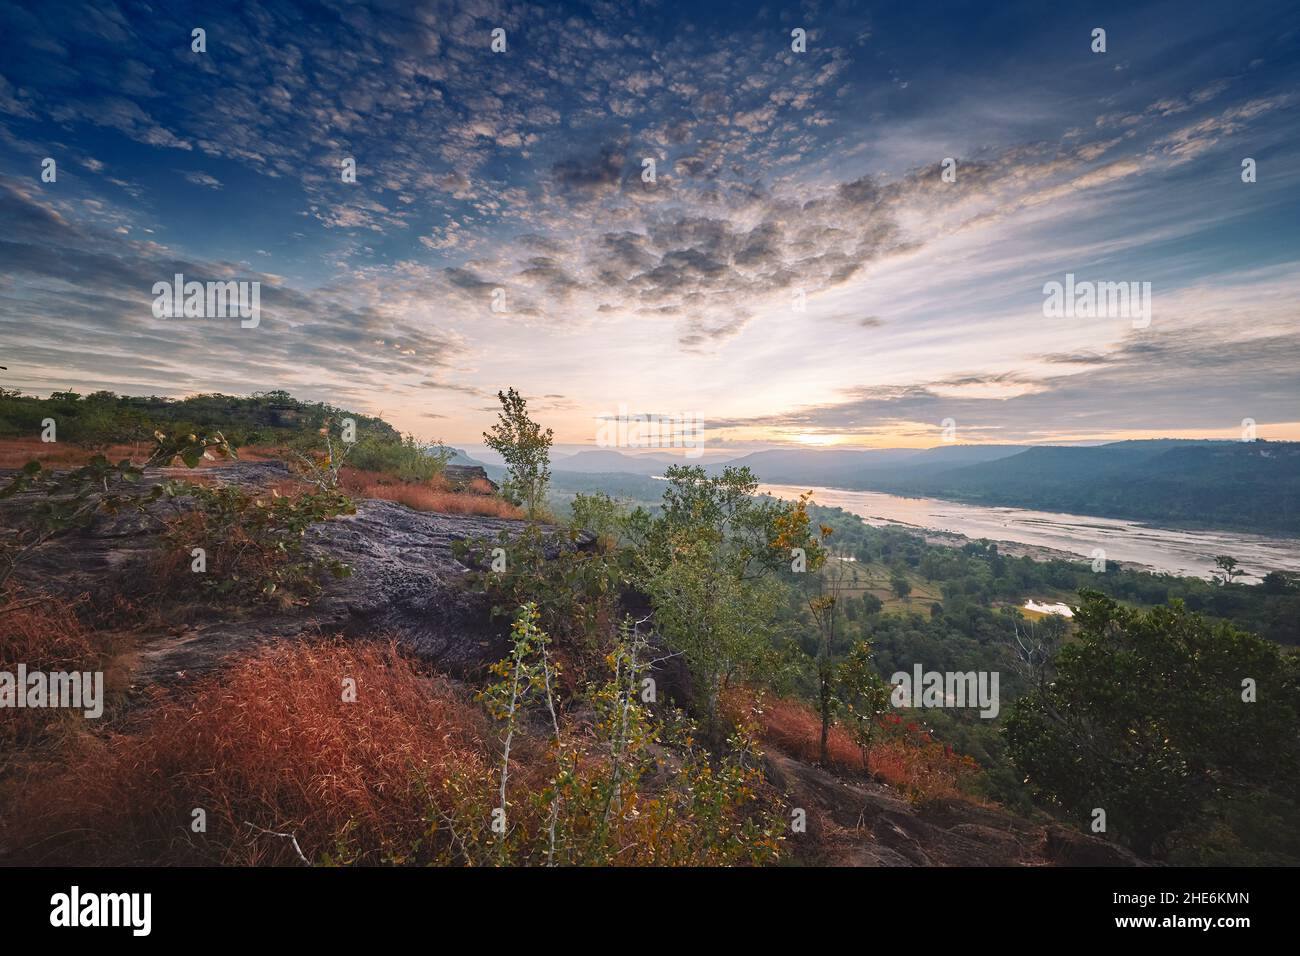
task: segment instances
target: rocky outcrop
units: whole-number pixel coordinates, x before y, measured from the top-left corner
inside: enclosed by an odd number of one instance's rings
[[[459,465],[449,464],[444,467],[443,476],[455,489],[473,492],[478,481],[483,483],[477,487],[489,489],[494,492],[498,490],[497,484],[490,479],[482,466],[476,465]]]
[[[504,655],[503,628],[492,624],[484,596],[461,586],[468,569],[453,553],[453,543],[467,539],[492,539],[524,530],[525,521],[421,512],[391,501],[359,500],[355,514],[324,521],[308,529],[305,546],[309,555],[342,561],[353,569],[349,577],[327,580],[324,592],[310,605],[266,613],[221,613],[164,631],[137,633],[136,683],[168,681],[206,671],[226,659],[268,643],[302,635],[330,634],[391,636],[450,674],[468,676]],[[148,584],[162,519],[171,505],[157,504],[146,513],[128,512],[98,516],[89,528],[52,539],[25,561],[18,579],[30,589],[56,592],[70,598],[87,593],[99,606],[107,606],[116,595],[129,596]],[[237,462],[203,469],[204,477],[254,486],[270,485],[290,475],[280,462]],[[0,511],[0,524],[25,504],[21,495]],[[176,478],[188,475],[183,469],[174,471]],[[578,547],[591,543],[580,537]]]
[[[767,753],[767,777],[786,794],[791,805],[807,813],[808,833],[789,837],[792,852],[806,863],[842,866],[989,866],[1064,865],[1137,866],[1143,862],[1122,847],[1053,823],[1043,825],[994,806],[985,806],[958,799],[933,801],[919,805],[912,804],[887,787],[865,778],[845,779],[777,752]]]

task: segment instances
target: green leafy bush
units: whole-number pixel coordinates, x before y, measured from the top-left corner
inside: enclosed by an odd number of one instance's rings
[[[186,563],[194,547],[205,549],[205,572],[197,577],[202,588],[216,595],[293,602],[305,602],[320,591],[320,578],[326,573],[345,578],[352,572],[349,566],[336,560],[307,556],[302,545],[309,526],[339,515],[356,513],[352,500],[338,491],[313,490],[286,497],[272,491],[262,495],[234,485],[208,486],[177,482],[164,485],[164,494],[171,498],[185,498],[192,505],[168,525],[164,538],[167,547]]]
[[[1275,645],[1223,623],[1211,623],[1176,603],[1147,611],[1125,608],[1096,591],[1085,591],[1077,616],[1078,640],[1064,646],[1055,659],[1055,681],[1017,701],[1006,724],[1011,756],[1043,798],[1086,826],[1098,808],[1105,811],[1108,829],[1142,855],[1163,854],[1179,831],[1202,824],[1218,802],[1237,794],[1271,792],[1297,808],[1300,795],[1300,664]]]
[[[396,440],[372,435],[365,435],[348,451],[347,464],[361,470],[387,473],[405,482],[418,483],[427,482],[442,474],[451,455],[451,451],[439,445],[431,447],[417,441],[409,434]]]
[[[646,643],[633,624],[625,622],[606,660],[606,677],[588,688],[583,700],[596,714],[587,731],[564,719],[557,691],[559,672],[549,651],[550,637],[539,627],[536,604],[520,607],[512,630],[513,652],[492,669],[498,679],[478,695],[501,728],[501,748],[494,789],[487,789],[481,780],[463,777],[441,781],[443,795],[452,797],[452,809],[434,809],[429,820],[429,843],[446,846],[444,863],[513,865],[730,865],[767,863],[777,858],[785,825],[774,800],[765,794],[752,728],[739,729],[720,758],[697,747],[691,725],[677,712],[659,718],[645,702],[642,679],[647,667]],[[514,757],[523,738],[537,733],[528,711],[542,711],[537,725],[547,740],[545,763],[532,765],[520,784]]]

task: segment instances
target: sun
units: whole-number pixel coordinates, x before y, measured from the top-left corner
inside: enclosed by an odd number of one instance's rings
[[[795,436],[795,441],[801,444],[817,446],[827,446],[836,444],[843,440],[843,436],[831,434],[815,434],[806,433]]]

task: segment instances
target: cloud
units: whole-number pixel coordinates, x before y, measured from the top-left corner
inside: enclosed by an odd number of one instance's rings
[[[463,340],[376,303],[366,290],[331,285],[309,290],[292,287],[276,277],[239,268],[232,264],[188,258],[154,243],[131,240],[72,220],[19,182],[0,177],[0,235],[9,281],[0,293],[0,322],[8,345],[10,373],[16,380],[71,374],[64,370],[80,369],[80,381],[104,387],[130,385],[164,393],[189,383],[217,383],[241,392],[292,382],[323,395],[337,389],[387,389],[408,382],[411,390],[431,369],[445,368],[465,353]],[[238,279],[261,281],[262,320],[259,328],[242,329],[237,321],[217,319],[157,319],[152,315],[153,283],[170,280],[176,272],[200,281]],[[88,367],[84,356],[93,354],[97,360]]]
[[[186,180],[196,185],[202,186],[213,189],[219,189],[223,186],[213,175],[199,171],[191,171],[184,173]]]
[[[1271,221],[1297,174],[1285,148],[1295,70],[1276,55],[1276,32],[1257,24],[1234,30],[1232,43],[1201,43],[1222,24],[1188,13],[1154,31],[1136,28],[1124,80],[1041,56],[1071,26],[1050,14],[1024,33],[1008,32],[997,63],[969,48],[964,18],[936,18],[925,35],[844,5],[756,9],[724,30],[686,10],[671,31],[657,3],[575,8],[551,17],[514,2],[294,5],[273,1],[250,8],[205,9],[209,53],[188,50],[189,14],[164,4],[148,16],[110,1],[67,17],[41,17],[13,5],[0,10],[1,237],[7,270],[0,284],[0,318],[31,383],[74,374],[157,390],[295,381],[391,404],[491,395],[503,380],[534,383],[561,415],[660,375],[699,408],[716,402],[725,419],[755,423],[824,418],[847,428],[924,427],[940,408],[989,428],[1072,431],[1128,416],[1205,421],[1253,399],[1245,387],[1213,386],[1223,400],[1197,401],[1186,373],[1222,356],[1221,376],[1248,377],[1243,341],[1166,333],[1122,342],[1112,328],[1044,330],[1023,323],[1045,278],[1071,271],[1158,277],[1162,293],[1287,254]],[[266,336],[255,338],[218,326],[157,325],[145,311],[149,284],[176,271],[263,280]],[[1269,175],[1242,192],[1232,178],[1246,143]],[[1263,354],[1263,406],[1294,384]],[[49,153],[61,158],[58,189],[34,186],[34,161]],[[256,250],[273,250],[279,278],[242,267]],[[807,54],[788,50],[795,16],[811,30]],[[509,53],[492,54],[486,39],[496,25],[508,30]],[[1227,329],[1255,322],[1225,303]],[[342,158],[357,159],[357,182],[341,182]],[[644,157],[656,159],[657,182],[641,181]],[[955,183],[941,177],[946,156],[958,160]],[[655,393],[628,403],[651,408]],[[499,288],[507,311],[491,310]]]

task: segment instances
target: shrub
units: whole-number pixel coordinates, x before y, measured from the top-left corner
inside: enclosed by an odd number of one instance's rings
[[[577,493],[571,503],[571,527],[581,530],[585,530],[597,536],[604,548],[613,548],[617,543],[628,511],[623,505],[602,492],[590,494]]]
[[[496,540],[484,539],[455,542],[452,553],[476,569],[467,579],[468,585],[483,590],[491,600],[493,618],[513,618],[522,605],[534,602],[539,609],[541,627],[556,640],[560,651],[584,670],[605,652],[608,636],[615,628],[618,616],[616,603],[627,576],[616,555],[578,549],[575,532],[545,534],[540,526],[529,524],[516,533],[501,533]]]
[[[448,450],[439,446],[432,449],[416,441],[413,436],[407,435],[399,440],[385,439],[373,436],[364,436],[348,451],[347,460],[353,467],[365,471],[386,473],[404,482],[420,483],[432,481],[442,474],[450,454]]]
[[[188,482],[166,484],[163,491],[168,497],[192,499],[195,506],[169,522],[163,538],[170,553],[159,566],[177,571],[187,566],[193,548],[204,548],[206,571],[196,576],[200,586],[215,595],[249,597],[299,602],[320,592],[319,577],[328,572],[339,578],[350,574],[350,567],[336,560],[308,557],[303,550],[303,536],[311,524],[356,511],[350,498],[337,491],[310,490],[286,496],[273,489],[263,494],[232,485],[209,485]]]
[[[765,862],[776,858],[784,824],[770,795],[763,793],[757,753],[745,726],[730,738],[728,751],[716,758],[695,746],[692,725],[674,711],[665,720],[653,714],[641,697],[647,647],[633,624],[625,622],[608,658],[605,680],[588,688],[585,698],[596,714],[589,729],[561,724],[556,693],[558,671],[548,652],[549,637],[539,629],[536,605],[522,606],[513,626],[513,653],[492,669],[499,679],[480,695],[501,725],[501,753],[493,792],[472,780],[448,781],[457,800],[454,811],[440,814],[434,828],[452,833],[453,859],[466,862],[608,865],[728,865]],[[511,762],[512,748],[529,729],[529,707],[541,710],[548,744],[543,762],[531,766],[534,784],[522,799]]]

